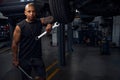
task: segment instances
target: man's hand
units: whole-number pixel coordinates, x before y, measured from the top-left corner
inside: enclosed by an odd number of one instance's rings
[[[15,59],[13,59],[13,64],[16,68],[19,64],[19,61]]]
[[[46,29],[47,33],[51,32],[52,28],[52,25],[51,24],[47,24]]]

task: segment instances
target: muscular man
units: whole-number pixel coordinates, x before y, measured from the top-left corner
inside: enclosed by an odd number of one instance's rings
[[[34,69],[36,77],[35,75],[35,79],[38,80],[44,80],[46,79],[46,75],[44,63],[42,58],[41,43],[41,39],[37,40],[35,40],[35,37],[39,35],[40,33],[41,35],[42,24],[47,24],[46,28],[46,31],[49,32],[50,32],[52,26],[50,26],[52,25],[47,23],[49,23],[53,21],[53,17],[42,18],[38,20],[37,20],[36,16],[36,12],[34,3],[30,3],[25,6],[25,9],[24,13],[26,17],[27,18],[23,20],[17,24],[13,34],[12,48],[13,54],[13,62],[14,66],[16,66],[17,68],[18,65],[22,67],[27,73],[27,74],[31,75],[31,70]],[[28,80],[28,79],[23,73],[23,79],[21,80]]]

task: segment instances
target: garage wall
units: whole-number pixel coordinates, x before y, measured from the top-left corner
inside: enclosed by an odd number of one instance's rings
[[[113,18],[113,31],[112,38],[112,42],[116,43],[116,46],[120,46],[120,16],[116,16],[114,17]]]

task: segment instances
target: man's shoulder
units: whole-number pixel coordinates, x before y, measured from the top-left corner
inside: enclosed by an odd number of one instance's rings
[[[17,26],[18,26],[22,29],[24,26],[26,21],[24,20],[26,19],[23,20],[18,23],[17,22]]]
[[[38,24],[42,25],[42,24],[40,20],[41,19],[35,19],[35,23]]]
[[[41,22],[40,19],[36,18],[38,19],[35,19],[35,23],[36,22],[40,23]]]
[[[21,21],[18,23],[18,25],[21,24],[25,23],[25,19]]]

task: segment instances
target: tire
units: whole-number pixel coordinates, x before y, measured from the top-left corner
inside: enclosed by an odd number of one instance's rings
[[[56,19],[54,20],[60,23],[64,23],[64,24],[72,22],[74,18],[74,12],[72,12],[69,4],[69,0],[49,0],[50,9],[53,17]]]

